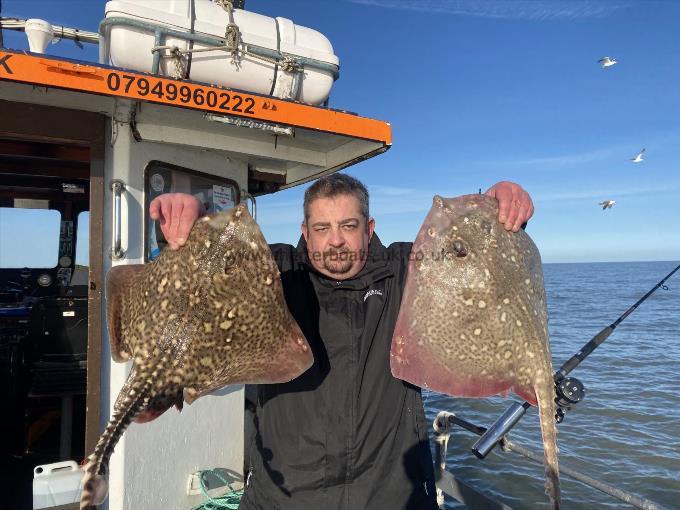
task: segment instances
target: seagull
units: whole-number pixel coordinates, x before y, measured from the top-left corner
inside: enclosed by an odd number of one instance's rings
[[[630,159],[633,163],[639,163],[643,161],[643,154],[644,154],[646,149],[644,147],[635,157]]]
[[[603,210],[610,209],[615,203],[615,201],[613,200],[606,200],[604,201],[599,203],[598,205],[601,205]]]
[[[601,64],[601,65],[603,69],[615,65],[618,61],[613,58],[611,58],[607,56],[606,56],[597,61]]]

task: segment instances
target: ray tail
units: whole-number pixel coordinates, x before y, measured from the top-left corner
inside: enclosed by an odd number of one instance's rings
[[[555,422],[556,407],[555,406],[552,380],[547,384],[537,383],[536,387],[540,424],[544,447],[544,461],[546,481],[546,494],[549,496],[552,510],[558,510],[561,508],[557,443],[557,430]]]
[[[90,510],[104,501],[108,492],[107,472],[109,459],[115,447],[123,433],[137,414],[145,407],[148,400],[147,394],[148,390],[145,388],[138,393],[132,390],[127,398],[109,421],[92,455],[88,458],[82,483],[83,488],[81,497],[80,510]]]

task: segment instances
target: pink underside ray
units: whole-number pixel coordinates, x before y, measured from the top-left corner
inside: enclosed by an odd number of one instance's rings
[[[506,396],[512,391],[535,407],[538,403],[533,388],[516,387],[516,381],[505,374],[491,374],[491,378],[472,373],[469,366],[464,363],[446,366],[439,361],[426,346],[425,342],[412,338],[406,341],[401,319],[396,326],[391,352],[391,367],[393,376],[411,383],[422,388],[456,397],[482,398],[500,394]]]

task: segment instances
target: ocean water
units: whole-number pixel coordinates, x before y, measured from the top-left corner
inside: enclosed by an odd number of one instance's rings
[[[615,329],[608,339],[569,374],[581,380],[587,390],[584,400],[568,413],[563,423],[558,426],[558,441],[560,462],[589,476],[650,500],[665,508],[680,509],[680,269],[665,284],[669,290],[659,288]],[[598,332],[613,322],[676,266],[679,262],[544,264],[544,276],[548,306],[553,366],[556,370]],[[496,448],[484,461],[475,458],[469,450],[478,436],[455,426],[448,446],[447,467],[451,472],[499,501],[517,509],[549,508],[544,489],[543,466],[512,452],[503,452]],[[431,423],[439,410],[446,410],[480,426],[489,427],[517,396],[477,399],[457,399],[430,392],[424,392],[426,414]],[[621,501],[563,475],[561,479],[563,507],[572,510],[603,508],[634,508]],[[537,409],[531,408],[509,435],[512,441],[542,453]],[[447,497],[446,509],[465,508]]]

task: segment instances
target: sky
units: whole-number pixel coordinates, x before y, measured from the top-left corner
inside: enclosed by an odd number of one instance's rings
[[[680,2],[655,0],[279,0],[246,0],[246,9],[269,16],[291,18],[296,24],[316,29],[328,37],[340,59],[340,76],[331,93],[330,106],[391,122],[394,146],[386,153],[346,170],[368,186],[376,231],[384,243],[413,240],[436,194],[449,197],[485,190],[502,179],[520,183],[532,196],[536,211],[527,228],[545,262],[680,260],[680,38]],[[53,23],[95,31],[104,12],[104,0],[1,0],[3,16],[44,18]],[[304,186],[258,199],[258,220],[268,241],[298,243]],[[94,46],[81,50],[68,40],[49,47],[51,54],[96,61]],[[5,31],[5,46],[26,48],[24,34]],[[618,64],[603,70],[597,61],[606,55],[615,58]],[[629,160],[646,147],[645,160],[637,165]],[[603,211],[597,202],[615,200],[613,208]]]

